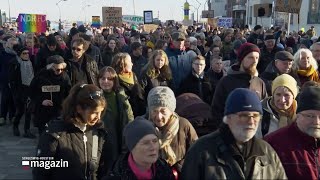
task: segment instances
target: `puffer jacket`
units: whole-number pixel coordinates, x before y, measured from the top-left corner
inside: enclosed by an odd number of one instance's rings
[[[194,180],[199,179],[203,180],[238,179],[287,179],[284,169],[277,154],[269,144],[262,140],[254,137],[243,145],[244,153],[240,153],[237,147],[234,136],[232,134],[228,126],[225,124],[220,127],[220,129],[212,133],[202,137],[191,147],[186,156],[182,170],[181,179],[186,180]]]
[[[72,123],[67,123],[59,118],[50,122],[48,129],[40,138],[37,148],[37,157],[53,157],[55,161],[68,161],[68,167],[64,168],[53,168],[49,169],[41,168],[33,168],[33,176],[34,180],[47,180],[45,179],[56,180],[66,179],[73,180],[85,180],[90,178],[93,180],[100,178],[107,174],[102,174],[103,170],[107,164],[108,157],[101,158],[102,154],[106,155],[109,154],[106,150],[107,149],[105,143],[108,135],[104,129],[103,122],[98,123],[92,127],[88,127],[84,132],[82,131]],[[93,166],[92,155],[93,133],[94,132],[98,133],[98,150],[96,163]]]
[[[229,69],[226,76],[223,77],[218,84],[215,91],[212,102],[212,108],[213,116],[215,120],[216,124],[216,128],[217,127],[221,124],[226,100],[230,92],[237,88],[247,88],[257,93],[261,100],[267,97],[266,87],[265,86],[264,82],[260,78],[255,76],[253,77],[245,72],[239,71],[239,65],[234,65],[229,68]]]
[[[121,156],[114,165],[111,171],[108,175],[109,176],[104,177],[103,180],[117,180],[115,179],[122,180],[137,180],[137,178],[134,173],[130,168],[128,164],[128,157],[130,153]],[[153,176],[152,180],[173,180],[175,179],[171,169],[169,165],[163,160],[159,158],[155,163],[155,171],[152,173],[156,173]]]

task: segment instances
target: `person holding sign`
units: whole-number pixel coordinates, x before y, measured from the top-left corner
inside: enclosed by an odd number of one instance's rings
[[[61,106],[63,101],[67,96],[71,87],[71,82],[69,77],[65,71],[66,65],[63,58],[59,55],[51,56],[47,59],[48,63],[45,69],[41,70],[34,78],[31,83],[30,88],[31,92],[34,92],[30,96],[31,100],[35,103],[35,109],[34,120],[35,124],[38,128],[40,135],[44,131],[46,123],[50,120],[59,116],[62,108]]]

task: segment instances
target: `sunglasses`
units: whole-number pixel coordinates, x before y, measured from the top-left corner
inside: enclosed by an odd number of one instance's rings
[[[72,50],[75,51],[79,51],[83,50],[83,49],[72,47]]]

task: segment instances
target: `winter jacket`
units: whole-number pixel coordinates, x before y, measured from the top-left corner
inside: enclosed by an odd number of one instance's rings
[[[143,89],[142,88],[135,74],[133,73],[132,73],[134,77],[134,83],[133,85],[125,82],[120,78],[119,79],[120,85],[123,89],[124,87],[125,95],[126,93],[129,97],[129,101],[133,111],[134,117],[140,116],[145,114],[146,110],[146,102]]]
[[[1,51],[0,56],[0,87],[3,84],[8,84],[9,78],[9,68],[8,68],[11,61],[15,60],[16,56],[16,52],[12,51],[14,50],[8,49],[7,48],[3,51]]]
[[[173,165],[173,169],[174,168],[179,172],[181,172],[181,169],[184,162],[185,154],[186,154],[188,150],[192,145],[198,138],[197,134],[194,128],[190,122],[186,119],[180,116],[179,119],[179,129],[177,134],[172,140],[170,144],[171,147],[175,153],[177,161],[177,163]]]
[[[253,32],[254,33],[251,33],[247,40],[247,42],[252,43],[258,45],[257,42],[257,38],[258,40],[259,35]]]
[[[98,47],[91,44],[90,45],[88,49],[87,49],[85,53],[91,57],[91,58],[95,60],[99,68],[102,68],[103,66],[102,57],[101,52],[99,47],[98,49]]]
[[[320,149],[318,144],[318,140],[304,133],[298,128],[296,122],[290,125],[280,129],[276,131],[265,137],[265,139],[275,150],[279,156],[287,175],[289,180],[299,180],[303,179],[306,180],[310,180],[319,179],[320,159],[319,152],[320,154]]]
[[[217,127],[219,126],[222,121],[225,106],[225,102],[230,92],[237,88],[248,88],[256,92],[258,96],[259,96],[261,100],[268,96],[267,95],[266,88],[264,83],[260,78],[255,76],[253,77],[245,72],[239,71],[239,65],[234,65],[229,68],[227,76],[223,77],[218,84],[216,89],[214,95],[212,103],[212,108],[213,116],[215,120]]]
[[[192,60],[189,55],[187,55],[185,51],[182,51],[178,49],[174,49],[173,47],[167,47],[167,48],[165,51],[167,55],[169,60],[169,64],[172,72],[173,80],[173,91],[176,93],[181,84],[182,81],[191,73],[192,67]]]
[[[141,77],[141,85],[144,90],[145,94],[145,98],[147,99],[148,94],[151,89],[158,86],[166,86],[172,88],[172,79],[167,79],[160,74],[157,78],[153,78],[148,75],[147,74],[147,68],[145,68],[142,70]]]
[[[235,139],[228,126],[225,123],[220,129],[212,133],[202,137],[191,147],[186,156],[185,162],[182,169],[181,179],[186,180],[193,180],[200,179],[202,180],[223,179],[286,179],[286,175],[282,165],[278,156],[270,145],[262,140],[254,137],[243,145],[244,153],[240,152],[236,144]]]
[[[108,50],[104,50],[106,51],[103,51],[102,56],[102,65],[103,63],[102,67],[109,66],[111,66],[113,58],[118,52],[112,52]]]
[[[268,51],[265,46],[261,49],[260,57],[257,67],[257,69],[259,73],[260,74],[264,72],[266,68],[270,63],[275,61],[275,54],[283,49],[278,48],[275,44],[275,46],[270,53],[269,51]]]
[[[200,77],[194,73],[192,73],[182,82],[178,92],[179,92],[178,95],[185,93],[193,93],[197,95],[205,102],[211,105],[213,93],[211,85],[210,80],[207,74],[205,73]]]
[[[277,76],[281,75],[279,71],[278,70],[275,65],[275,61],[273,61],[269,63],[269,64],[266,68],[264,72],[259,76],[264,82],[266,86],[267,92],[270,96],[272,94],[271,90],[272,86],[272,82]],[[292,71],[288,74],[290,75],[298,81],[298,79],[297,74]],[[298,86],[300,85],[298,82]]]
[[[134,173],[131,169],[128,164],[128,159],[129,153],[126,154],[121,156],[114,165],[111,172],[107,176],[102,179],[104,180],[138,180]],[[159,158],[155,163],[155,168],[153,172],[154,173],[152,180],[173,180],[175,179],[171,169],[169,165],[163,160]]]
[[[87,80],[84,80],[90,84],[92,84],[97,85],[98,67],[98,66],[95,60],[90,57],[89,55],[85,54],[83,54],[82,59],[81,69],[82,71],[84,70],[87,77]],[[73,60],[68,60],[66,61],[67,65],[67,72],[70,78],[72,86],[82,81],[81,79],[77,79],[75,74],[74,69],[77,68],[72,61]]]
[[[34,122],[36,126],[40,124],[43,125],[51,119],[55,118],[59,116],[62,109],[62,104],[63,100],[67,97],[71,88],[71,82],[69,76],[64,72],[60,76],[56,76],[52,70],[42,69],[33,79],[30,85],[30,92],[31,90],[30,96],[31,100],[35,103]],[[42,89],[43,86],[59,86],[59,92],[43,92]],[[45,100],[52,100],[54,106],[43,106],[42,103]]]
[[[123,130],[126,125],[134,119],[134,118],[130,103],[129,104],[128,98],[123,89],[121,89],[115,93],[118,112],[118,119],[115,119],[115,118],[112,114],[111,110],[108,105],[104,115],[102,118],[103,119],[105,128],[109,134],[110,144],[112,144],[112,149],[113,154],[109,156],[113,158],[108,160],[115,162],[120,155],[125,153],[127,150],[123,137]]]
[[[208,69],[207,73],[206,73],[210,81],[212,92],[212,97],[214,94],[215,90],[217,86],[217,85],[222,78],[223,77],[227,75],[227,71],[223,68],[221,72],[219,73],[214,72],[212,69]],[[211,103],[212,102],[208,103],[211,104]]]
[[[142,55],[137,57],[138,56],[135,56],[132,54],[129,55],[131,56],[133,65],[132,70],[136,75],[139,81],[141,80],[141,75],[143,67],[148,63],[148,60],[143,56]]]
[[[59,55],[63,57],[64,57],[65,52],[57,45],[56,50],[54,51],[50,51],[47,46],[45,46],[39,50],[36,56],[35,68],[35,72],[39,72],[41,69],[46,67],[47,63],[47,58],[54,55]]]
[[[176,98],[176,108],[175,112],[189,121],[195,129],[197,134],[199,137],[210,133],[214,131],[214,126],[212,128],[212,124],[214,125],[213,120],[211,109],[211,106],[199,98],[196,94],[190,93],[185,93],[183,94],[182,94]]]
[[[108,161],[107,157],[102,158],[102,154],[108,154],[106,144],[107,135],[102,122],[98,123],[92,127],[88,127],[84,132],[82,131],[72,123],[67,123],[59,118],[50,122],[48,129],[40,138],[37,148],[37,157],[52,157],[56,160],[68,161],[68,167],[60,168],[52,168],[48,169],[42,168],[33,168],[33,180],[43,180],[47,179],[54,180],[68,179],[73,180],[84,180],[90,178],[94,180],[107,174],[102,174],[104,165],[106,165]],[[94,131],[98,136],[98,150],[96,163],[93,163],[92,158],[92,153],[93,135]]]

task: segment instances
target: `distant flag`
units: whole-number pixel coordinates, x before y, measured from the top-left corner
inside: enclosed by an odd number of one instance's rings
[[[19,31],[24,32],[46,32],[47,25],[46,16],[47,15],[31,14],[19,14],[17,22],[18,22],[18,25]]]
[[[100,20],[100,16],[92,16],[92,22],[91,26],[93,27],[100,28],[101,25]]]

